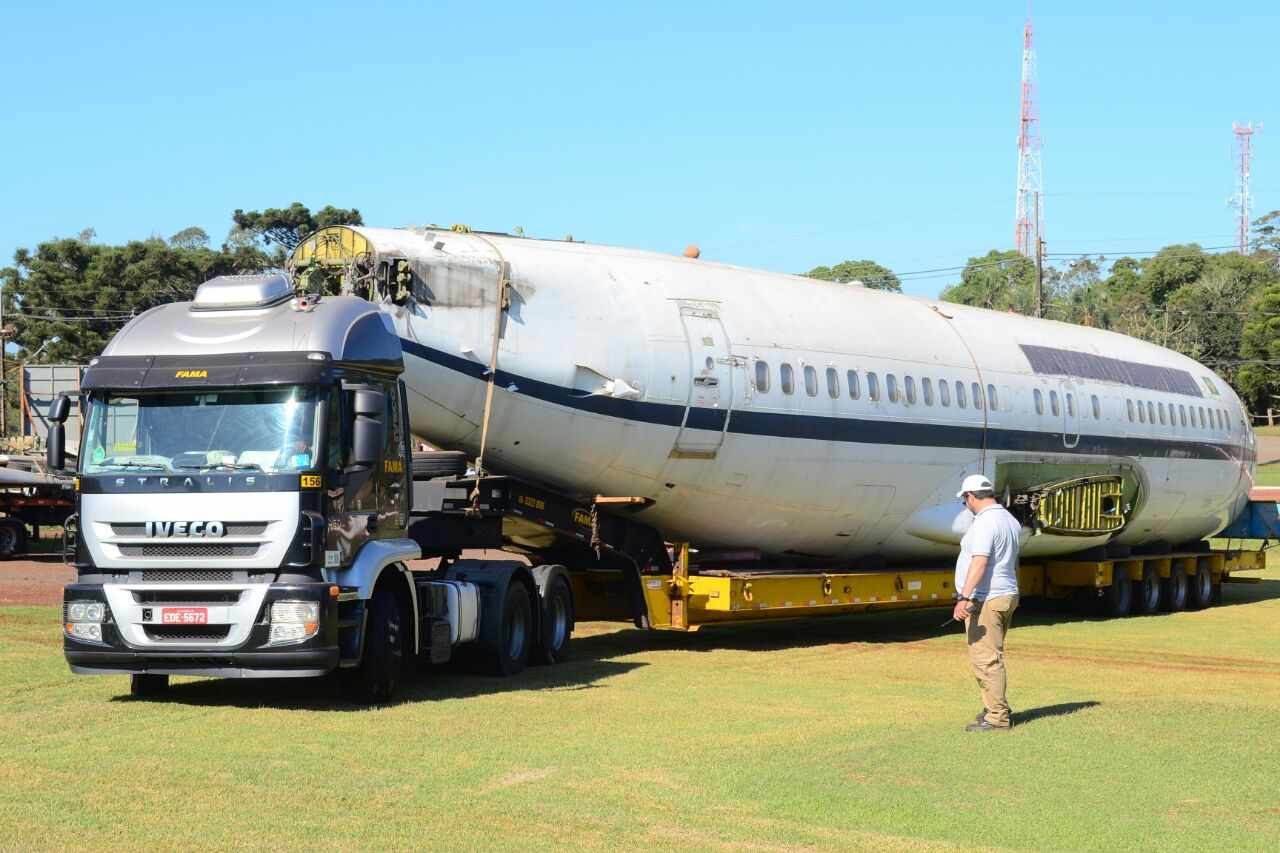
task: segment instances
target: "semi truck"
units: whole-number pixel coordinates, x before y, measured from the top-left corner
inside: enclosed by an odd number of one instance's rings
[[[533,663],[553,665],[567,658],[577,620],[619,619],[650,630],[692,631],[713,624],[949,605],[954,593],[951,568],[933,565],[742,562],[731,554],[697,553],[644,520],[644,495],[590,494],[474,468],[460,452],[414,453],[409,397],[431,389],[406,387],[401,336],[378,304],[352,294],[308,293],[304,282],[276,274],[218,277],[199,286],[192,301],[159,306],[132,320],[87,367],[82,383],[84,421],[65,556],[78,575],[64,590],[64,657],[75,674],[127,674],[133,695],[160,695],[174,675],[237,677],[337,677],[352,696],[371,703],[389,700],[417,665],[446,663],[457,655],[492,673],[511,676]],[[1114,616],[1212,605],[1225,583],[1262,564],[1258,551],[1212,551],[1204,544],[1147,554],[1090,553],[1024,561],[1019,572],[1024,596],[1085,599]],[[64,467],[67,398],[53,405],[47,464]],[[467,549],[503,548],[525,559],[473,559]]]

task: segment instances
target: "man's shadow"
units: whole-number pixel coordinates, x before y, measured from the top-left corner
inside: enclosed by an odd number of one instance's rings
[[[1015,711],[1012,716],[1013,722],[1016,726],[1020,727],[1040,719],[1069,715],[1080,711],[1099,706],[1100,702],[1092,700],[1061,703],[1023,710]]]

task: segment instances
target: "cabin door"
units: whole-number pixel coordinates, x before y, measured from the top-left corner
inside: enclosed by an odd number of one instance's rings
[[[1064,419],[1063,434],[1064,447],[1071,448],[1076,447],[1079,441],[1079,407],[1081,402],[1078,398],[1077,390],[1070,381],[1062,380],[1060,384],[1060,390],[1063,400],[1062,414]]]
[[[678,305],[689,354],[689,379],[687,403],[681,427],[670,454],[670,458],[701,459],[714,459],[727,430],[734,399],[734,374],[738,361],[731,353],[729,340],[720,318],[718,303],[681,300]]]

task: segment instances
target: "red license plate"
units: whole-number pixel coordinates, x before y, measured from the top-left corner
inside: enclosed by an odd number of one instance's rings
[[[161,609],[161,620],[162,624],[179,625],[200,625],[208,623],[208,608],[200,607],[169,607]]]

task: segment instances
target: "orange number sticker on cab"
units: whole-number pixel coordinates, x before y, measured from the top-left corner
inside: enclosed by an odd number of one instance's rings
[[[300,478],[300,486],[304,489],[319,489],[322,485],[322,477],[318,474],[303,474]]]

